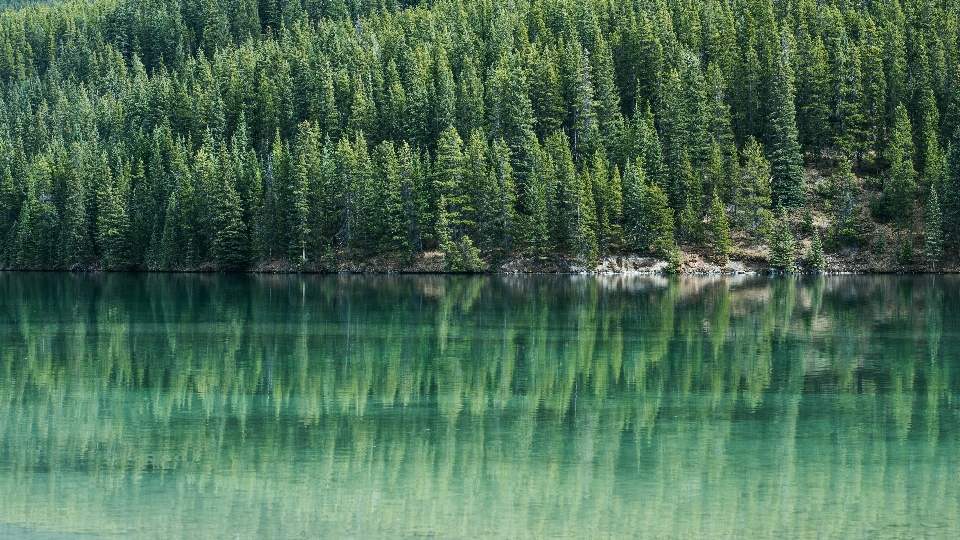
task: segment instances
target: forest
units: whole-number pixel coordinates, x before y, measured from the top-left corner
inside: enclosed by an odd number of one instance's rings
[[[619,254],[653,255],[680,269],[683,253],[698,252],[721,265],[753,248],[776,270],[823,269],[826,254],[845,250],[889,256],[899,264],[954,265],[960,242],[960,3],[956,0],[549,0],[400,2],[392,0],[96,0],[7,6],[0,25],[0,269],[205,270],[242,271],[278,261],[293,269],[322,270],[343,261],[385,257],[406,263],[439,251],[448,271],[489,271],[513,257],[564,257],[588,263]]]

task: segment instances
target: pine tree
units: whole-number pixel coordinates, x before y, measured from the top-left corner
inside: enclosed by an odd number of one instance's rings
[[[243,270],[249,265],[249,239],[246,226],[242,219],[243,214],[240,198],[233,184],[233,178],[229,175],[224,175],[220,182],[215,203],[215,216],[214,220],[216,229],[212,250],[214,264],[217,269],[223,271],[232,271]]]
[[[104,162],[102,168],[104,176],[97,194],[98,220],[97,225],[97,240],[102,252],[104,268],[111,270],[127,270],[133,265],[130,241],[130,220],[126,209],[125,198],[128,187],[126,182],[129,177],[129,164],[124,164],[120,175],[116,179]]]
[[[753,233],[755,237],[761,237],[767,235],[767,226],[772,221],[771,204],[771,189],[770,182],[771,166],[764,156],[762,146],[751,136],[745,146],[743,152],[743,159],[745,163],[742,174],[736,183],[736,193],[732,198],[734,202],[734,215],[737,226]]]
[[[592,182],[589,169],[584,168],[576,177],[578,181],[577,191],[575,197],[574,221],[572,231],[571,244],[573,248],[572,252],[578,260],[590,263],[597,259],[598,251],[596,205],[592,187]]]
[[[482,266],[479,249],[474,246],[470,238],[464,235],[457,239],[455,230],[448,218],[448,204],[442,195],[439,202],[439,213],[437,225],[438,246],[449,269],[455,272],[469,272],[481,270]]]
[[[580,260],[591,261],[596,257],[597,247],[595,205],[588,174],[578,174],[573,159],[568,139],[563,132],[557,132],[546,139],[545,148],[552,162],[555,185],[553,192],[553,207],[550,214],[551,224],[551,241],[565,252],[573,254]]]
[[[645,176],[649,181],[658,185],[662,190],[667,191],[671,184],[664,160],[662,146],[654,124],[654,116],[648,104],[644,103],[635,110],[633,118],[634,147],[631,159],[640,158]]]
[[[489,203],[491,225],[491,240],[496,240],[497,247],[505,253],[509,253],[512,249],[517,235],[516,226],[517,218],[515,214],[515,188],[512,168],[510,164],[510,149],[502,139],[498,139],[491,144],[490,155],[490,170],[487,184],[486,197]]]
[[[641,213],[643,217],[642,238],[651,253],[665,257],[672,257],[678,249],[675,238],[674,215],[673,209],[669,205],[668,198],[661,188],[655,184],[648,182],[643,185],[641,198],[642,208]]]
[[[644,244],[644,185],[646,181],[641,160],[628,161],[625,167],[623,177],[623,232],[627,248],[638,251],[646,251],[648,244]]]
[[[908,234],[907,234],[899,245],[896,255],[898,264],[908,266],[914,264],[913,247]]]
[[[563,99],[563,90],[561,86],[556,53],[552,47],[547,46],[543,50],[536,53],[531,60],[533,73],[530,84],[530,100],[536,119],[535,129],[538,136],[544,137],[560,129],[565,118],[565,109]]]
[[[14,227],[15,222],[20,212],[20,207],[22,203],[19,199],[19,194],[14,182],[9,164],[0,171],[0,266],[13,260],[9,252],[7,244],[8,235]]]
[[[942,227],[943,223],[941,210],[935,186],[931,186],[928,200],[926,208],[925,225],[925,235],[924,254],[925,260],[929,263],[931,270],[935,270],[937,264],[943,256],[943,232]]]
[[[794,240],[787,217],[786,211],[781,208],[777,217],[777,222],[772,235],[770,245],[770,261],[771,267],[777,270],[785,272],[791,272],[794,270],[795,258],[795,247]]]
[[[404,185],[399,161],[393,143],[385,140],[373,150],[374,189],[377,200],[375,207],[376,213],[375,222],[376,232],[375,245],[378,252],[394,252],[405,256],[411,252],[410,238],[408,232],[404,194]]]
[[[13,255],[12,260],[17,267],[25,269],[52,269],[56,267],[57,259],[56,255],[59,223],[59,214],[52,200],[46,157],[41,157],[39,161],[29,169],[26,185],[27,194],[22,206],[20,214],[12,230],[13,236],[11,244],[8,248]]]
[[[882,221],[888,221],[901,230],[909,228],[912,222],[916,187],[916,174],[912,161],[913,147],[910,122],[905,107],[901,104],[896,111],[887,155],[890,162],[890,168],[887,173],[882,195],[871,207],[873,215]]]
[[[60,259],[60,267],[70,269],[75,265],[84,262],[90,255],[90,243],[88,235],[89,227],[86,199],[85,187],[78,170],[72,170],[68,176],[67,184],[61,223],[61,229],[59,245],[61,250]]]
[[[307,121],[299,126],[297,138],[294,145],[291,168],[285,198],[288,204],[283,210],[287,217],[288,223],[287,237],[289,241],[288,251],[292,260],[298,260],[302,263],[308,260],[307,245],[311,244],[312,228],[310,217],[310,197],[318,175],[313,169],[320,161],[319,142],[312,127]]]
[[[801,114],[798,118],[799,138],[803,149],[817,155],[827,147],[827,138],[829,131],[830,100],[828,96],[830,89],[827,60],[827,51],[820,36],[808,36],[804,31],[798,39],[799,78],[805,91],[799,93],[797,106]]]
[[[398,153],[398,174],[400,184],[404,223],[406,230],[406,245],[408,249],[404,254],[406,258],[423,251],[421,222],[423,218],[423,210],[425,206],[424,198],[419,188],[425,183],[422,173],[415,157],[409,145],[405,143],[400,146]]]
[[[536,257],[543,256],[554,248],[551,238],[552,221],[550,212],[554,205],[554,197],[556,185],[556,179],[553,162],[549,155],[538,143],[533,146],[533,181],[524,187],[524,196],[528,202],[529,215],[518,217],[522,224],[522,230],[521,235],[529,253]]]
[[[726,265],[731,247],[731,243],[730,228],[723,205],[718,195],[715,192],[709,215],[710,250],[714,261],[721,265]]]
[[[820,236],[818,233],[814,232],[812,241],[806,259],[806,265],[811,269],[818,271],[823,271],[826,266],[825,258],[822,241]]]
[[[455,128],[451,126],[442,133],[438,147],[433,176],[433,181],[439,194],[437,226],[438,243],[448,265],[455,271],[474,271],[480,269],[479,249],[475,247],[472,239],[469,235],[476,224],[474,220],[475,204],[467,184],[467,174],[463,152],[463,143]]]
[[[793,74],[787,54],[786,38],[782,38],[782,52],[778,57],[775,74],[770,82],[772,87],[767,122],[767,137],[771,166],[771,198],[774,205],[790,209],[799,207],[804,203],[803,186],[803,167],[798,138],[794,104]]]
[[[960,126],[954,132],[950,142],[947,160],[947,169],[943,185],[939,192],[943,195],[940,197],[943,217],[943,229],[945,233],[945,241],[953,246],[960,245]]]

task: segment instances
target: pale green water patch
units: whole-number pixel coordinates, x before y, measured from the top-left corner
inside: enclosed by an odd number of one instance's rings
[[[705,278],[571,277],[88,275],[0,273],[0,538],[105,537],[333,538],[476,537],[514,538],[737,537],[960,537],[960,279],[949,277]]]

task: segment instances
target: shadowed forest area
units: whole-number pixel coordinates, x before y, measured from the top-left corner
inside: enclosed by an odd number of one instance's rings
[[[960,241],[960,117],[958,5],[955,0],[826,1],[800,0],[517,0],[444,0],[435,2],[275,0],[102,0],[33,5],[0,14],[0,266],[21,269],[248,269],[269,266],[308,270],[334,269],[339,262],[384,257],[409,265],[426,253],[440,253],[446,270],[488,270],[511,258],[560,256],[587,262],[624,253],[659,256],[679,269],[681,251],[701,254],[722,266],[730,258],[760,260],[776,269],[824,269],[826,253],[850,253],[905,267],[955,265]]]

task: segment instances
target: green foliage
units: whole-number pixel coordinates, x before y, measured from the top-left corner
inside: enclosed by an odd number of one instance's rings
[[[844,189],[823,199],[830,219],[825,246],[869,243],[873,229],[859,210],[862,198],[851,173],[884,179],[870,206],[873,218],[915,235],[915,213],[929,203],[920,191],[937,188],[945,247],[960,247],[960,110],[956,3],[938,2],[744,2],[610,4],[598,0],[534,2],[499,11],[469,0],[450,3],[264,2],[156,2],[56,3],[0,13],[0,268],[239,269],[270,259],[317,269],[340,258],[398,256],[405,260],[441,245],[441,213],[452,242],[470,242],[485,263],[526,253],[564,255],[588,261],[627,249],[672,254],[677,239],[698,249],[714,241],[707,229],[715,195],[729,212],[730,226],[760,242],[771,236],[772,208],[805,205],[803,165],[840,161]]]
[[[669,256],[678,251],[674,237],[675,230],[673,209],[669,206],[667,196],[656,184],[646,183],[642,189],[641,200],[643,220],[642,236],[644,244],[650,246],[648,251],[661,256]]]
[[[735,191],[732,197],[734,209],[734,221],[737,226],[753,234],[755,238],[763,238],[767,233],[768,224],[772,222],[770,180],[771,170],[769,161],[764,157],[762,147],[752,136],[748,141],[743,151],[743,159],[745,163],[741,176],[735,184]]]
[[[463,235],[458,238],[457,233],[449,218],[448,204],[442,195],[439,204],[439,215],[437,226],[438,244],[448,268],[455,272],[471,272],[481,270],[482,266],[479,249],[474,246],[471,239],[467,236]]]
[[[943,258],[943,223],[941,210],[935,186],[931,186],[926,211],[924,233],[924,258],[931,268],[935,269],[937,263]]]
[[[771,198],[773,205],[789,209],[800,207],[804,203],[803,184],[803,166],[795,117],[793,72],[785,51],[777,56],[775,72],[773,76],[771,97],[767,122],[767,145],[770,150],[771,172]]]
[[[913,147],[910,122],[905,108],[902,104],[897,106],[888,154],[891,165],[884,186],[882,195],[871,204],[871,212],[878,220],[889,222],[898,229],[905,230],[911,225],[914,213],[914,199],[917,189],[915,172],[912,159]]]
[[[125,270],[131,268],[133,264],[130,240],[130,222],[126,207],[125,201],[128,188],[127,181],[129,177],[129,164],[125,165],[120,178],[114,179],[104,164],[103,169],[105,177],[97,194],[97,206],[99,210],[99,218],[97,224],[97,241],[102,252],[104,267],[109,270]]]
[[[711,255],[715,262],[721,265],[726,265],[731,248],[730,227],[725,210],[719,196],[715,194],[711,206],[708,225],[709,230]]]
[[[805,260],[807,267],[816,271],[821,271],[825,269],[826,264],[822,240],[818,233],[814,232],[812,241]]]
[[[785,210],[780,208],[770,242],[770,263],[771,267],[777,270],[785,272],[793,272],[795,265],[795,245],[788,218]]]
[[[896,255],[897,262],[901,265],[912,265],[914,261],[913,247],[909,237],[904,237],[897,250]]]
[[[943,217],[943,229],[945,233],[945,240],[956,246],[960,243],[960,126],[958,126],[951,139],[947,160],[947,169],[943,186],[939,191],[942,195],[939,200],[941,204]]]

